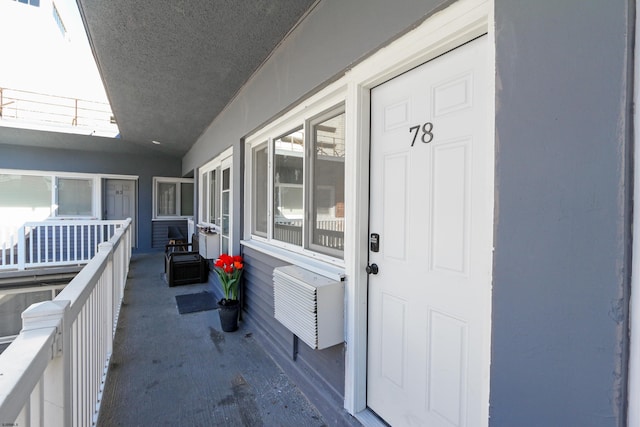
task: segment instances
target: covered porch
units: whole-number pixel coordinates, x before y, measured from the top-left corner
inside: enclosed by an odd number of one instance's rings
[[[240,321],[240,329],[231,333],[222,332],[217,311],[211,310],[179,314],[175,296],[212,290],[210,283],[168,287],[163,278],[163,253],[133,255],[113,347],[109,373],[105,386],[97,426],[127,425],[256,426],[260,425],[299,426],[336,425],[323,419],[315,408],[256,341],[257,331]],[[344,412],[338,418],[347,415],[340,407],[335,412]]]

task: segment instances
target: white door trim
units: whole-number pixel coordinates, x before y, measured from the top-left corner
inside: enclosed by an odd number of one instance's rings
[[[640,136],[637,131],[640,127],[640,111],[636,108],[633,119],[635,132],[634,169],[633,227],[632,266],[630,306],[630,319],[629,323],[630,333],[629,355],[627,426],[640,426],[640,149]],[[634,75],[634,106],[640,102],[640,59],[638,53],[638,48],[640,41],[640,36],[637,30],[640,23],[640,16],[636,14],[635,54]],[[640,5],[636,0],[636,11]]]
[[[369,133],[370,92],[371,88],[483,34],[488,33],[490,49],[488,61],[491,67],[490,75],[495,75],[495,41],[493,33],[493,0],[460,0],[429,18],[418,27],[379,51],[352,69],[344,78],[347,85],[346,108],[346,177],[346,200],[352,202],[347,211],[345,246],[353,249],[345,252],[346,275],[350,284],[346,286],[347,298],[346,320],[345,393],[344,407],[348,412],[357,416],[366,425],[375,424],[375,418],[366,410],[367,321],[367,276],[364,270],[367,264],[368,251]],[[488,124],[487,129],[489,143],[494,144],[494,125]],[[489,117],[495,117],[494,97],[490,98]],[[490,83],[490,93],[495,94],[495,83],[492,79]],[[494,186],[493,172],[488,179],[488,185]],[[487,345],[487,354],[483,355],[488,361],[491,346]],[[489,170],[494,171],[493,158]],[[490,343],[490,332],[485,339]]]

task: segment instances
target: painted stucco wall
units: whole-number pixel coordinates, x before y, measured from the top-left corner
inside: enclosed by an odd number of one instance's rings
[[[152,176],[180,176],[180,159],[173,157],[143,154],[127,154],[74,150],[54,149],[32,146],[24,146],[5,144],[0,130],[0,169],[14,169],[109,174],[132,175],[139,175],[138,186],[138,246],[137,251],[144,252],[152,250]],[[87,143],[91,144],[91,137],[87,136]],[[43,136],[34,136],[39,139]]]
[[[630,178],[630,117],[629,47],[633,34],[630,25],[630,2],[538,1],[495,0],[497,81],[496,108],[496,212],[493,302],[490,426],[621,426],[624,420],[625,352],[628,271]]]

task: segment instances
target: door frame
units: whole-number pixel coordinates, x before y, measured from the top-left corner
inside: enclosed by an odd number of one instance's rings
[[[138,187],[139,181],[139,176],[105,175],[101,177],[101,183],[100,187],[101,191],[100,199],[101,203],[100,208],[100,218],[104,219],[106,218],[107,192],[107,183],[109,180],[116,181],[128,181],[133,183],[134,199],[134,203],[133,207],[134,213],[132,220],[133,228],[132,240],[131,244],[132,248],[138,248],[138,197],[139,191]]]
[[[228,253],[236,254],[239,249],[234,243],[234,222],[235,224],[233,201],[234,193],[233,170],[234,152],[233,147],[229,147],[205,164],[198,168],[197,172],[198,188],[198,210],[197,214],[198,220],[197,225],[203,227],[210,227],[222,236],[222,171],[228,168],[230,171],[229,193],[229,237]],[[219,211],[220,225],[212,224],[208,219],[210,207],[204,205],[209,203],[211,181],[208,178],[204,180],[203,175],[208,174],[214,170],[220,172],[215,185],[219,187],[220,191],[216,193],[217,199],[217,206]],[[220,240],[220,249],[222,252],[222,237]]]
[[[640,368],[640,232],[640,149],[640,135],[638,131],[640,127],[640,111],[636,107],[633,118],[634,134],[634,144],[635,148],[633,160],[634,166],[633,186],[634,190],[633,205],[632,253],[631,270],[631,289],[629,305],[629,360],[627,385],[628,389],[627,396],[627,426],[637,426],[640,422]],[[640,40],[640,34],[638,30],[640,23],[640,15],[636,12],[635,33],[634,86],[634,104],[637,105],[640,100],[640,56],[638,52]],[[636,11],[640,5],[640,2],[636,0]]]
[[[352,249],[345,252],[346,275],[351,284],[345,288],[347,302],[345,324],[346,353],[345,358],[345,393],[344,408],[366,425],[382,425],[373,412],[367,409],[366,393],[367,369],[367,283],[368,279],[365,269],[368,259],[369,188],[370,106],[370,89],[459,46],[483,34],[488,35],[489,51],[487,61],[490,67],[489,76],[495,75],[495,39],[493,29],[493,0],[460,0],[434,14],[417,27],[372,55],[353,68],[346,76],[347,93],[346,100],[346,155],[345,173],[348,178],[346,185],[346,200],[351,201],[346,220],[345,246]],[[495,126],[487,126],[490,152],[495,152]],[[488,177],[487,185],[491,187],[489,205],[493,206],[494,173]],[[495,96],[490,96],[488,117],[495,117]],[[495,94],[495,81],[489,81],[489,94]],[[490,345],[486,345],[485,359],[490,360]],[[495,170],[494,157],[490,155],[491,163],[489,170]],[[489,385],[487,380],[485,396],[489,396]],[[490,330],[485,338],[490,342]]]

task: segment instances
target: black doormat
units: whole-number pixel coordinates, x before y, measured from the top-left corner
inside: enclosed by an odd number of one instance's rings
[[[215,309],[218,307],[214,295],[210,292],[205,291],[203,292],[175,296],[179,313],[181,314],[190,313]]]

